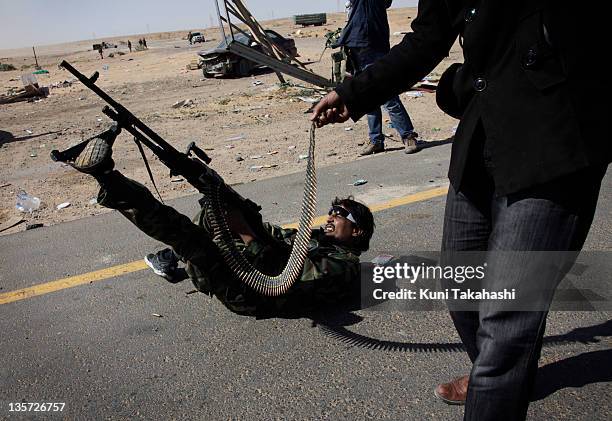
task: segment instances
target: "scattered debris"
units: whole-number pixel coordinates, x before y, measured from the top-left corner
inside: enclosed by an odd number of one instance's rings
[[[188,291],[184,294],[189,295],[190,295],[198,292],[199,291],[195,289],[191,289],[193,290]]]
[[[304,102],[313,104],[319,102],[320,99],[318,98],[312,97],[308,97],[298,96],[297,98]]]
[[[88,201],[89,206],[90,205],[96,205],[98,202],[96,197],[93,198]]]
[[[338,154],[335,152],[330,152],[329,154],[328,152],[326,156],[331,157],[331,156],[335,156]]]
[[[409,91],[405,93],[406,96],[416,98],[422,97],[424,96],[423,92],[419,91]]]
[[[187,107],[191,107],[194,103],[194,101],[190,99],[186,99],[184,100],[178,101],[173,104],[172,107],[173,108]]]
[[[33,135],[33,131],[29,130],[30,129],[25,129],[25,132],[31,135],[32,133]]]
[[[300,159],[298,160],[303,160],[308,158],[308,154],[300,154],[298,158]]]
[[[26,230],[30,230],[42,227],[45,225],[42,223],[33,223],[31,224],[26,224]]]
[[[35,75],[40,74],[49,74],[49,71],[44,69],[39,69],[41,70],[37,70],[33,72],[31,73]]]
[[[366,184],[368,181],[364,179],[359,179],[354,182],[353,181],[353,186],[358,186]]]
[[[347,131],[352,131],[353,129],[353,127],[345,127],[344,130]]]
[[[0,71],[8,71],[17,70],[14,66],[10,64],[3,63],[1,64],[0,65]]]
[[[160,318],[164,317],[160,314],[156,313],[152,313],[152,316]]]
[[[277,164],[269,164],[265,165],[255,165],[248,168],[252,171],[257,171],[261,169],[265,169],[274,168],[278,166]]]
[[[264,157],[261,155],[254,155],[249,157],[252,159],[260,159]]]
[[[4,188],[13,185],[10,183],[3,183],[5,184],[1,184],[0,187],[0,188]]]
[[[186,66],[186,69],[189,70],[197,70],[201,68],[202,66],[198,59],[193,59],[195,60],[191,60]],[[178,48],[180,48],[179,46]]]
[[[174,179],[171,179],[170,181],[175,183],[180,182],[182,182],[186,181],[182,178],[178,178]]]
[[[33,102],[41,98],[48,96],[49,92],[49,88],[45,87],[39,87],[36,77],[32,74],[21,75],[21,79],[24,86],[24,89],[12,89],[8,91],[7,95],[0,95],[0,104],[6,104],[27,101]]]
[[[372,263],[378,266],[381,266],[391,261],[394,257],[393,255],[385,254],[381,254],[372,259],[371,262]]]
[[[37,154],[35,152],[31,152],[29,156],[33,158],[36,157],[37,157]]]
[[[268,152],[265,154],[270,155],[274,155],[278,153],[279,152],[275,150],[275,151]]]
[[[296,146],[295,145],[291,145],[287,147],[289,148],[287,149],[292,150],[296,148]]]
[[[23,190],[22,190],[17,194],[16,209],[22,212],[31,212],[39,208],[41,202],[39,198],[32,196],[28,194]]]
[[[244,158],[241,156],[239,155],[235,157],[235,161],[237,162],[244,161]]]
[[[246,136],[243,134],[242,134],[226,139],[226,141],[235,141],[242,140],[246,139]]]
[[[65,202],[56,206],[56,209],[59,210],[66,208],[72,205],[71,204],[70,202]]]

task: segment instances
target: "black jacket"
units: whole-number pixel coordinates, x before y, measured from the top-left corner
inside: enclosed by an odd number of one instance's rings
[[[597,71],[608,51],[605,16],[595,1],[589,0],[578,3],[561,0],[470,1],[448,0],[420,0],[417,18],[412,23],[412,31],[382,59],[355,78],[346,81],[336,89],[355,120],[392,96],[408,89],[431,71],[446,56],[457,37],[461,35],[465,63],[452,84],[454,93],[465,108],[454,139],[449,175],[453,187],[460,188],[470,143],[479,120],[484,128],[497,194],[502,195],[540,184],[593,165],[609,163],[612,157],[611,120],[609,101],[610,86],[608,72]]]

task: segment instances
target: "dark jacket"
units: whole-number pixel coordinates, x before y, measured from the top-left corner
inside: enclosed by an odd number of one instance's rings
[[[336,45],[356,48],[370,48],[376,51],[388,52],[390,47],[389,40],[389,27],[387,18],[386,9],[391,6],[392,0],[352,0],[352,4],[348,22],[342,32]]]
[[[460,188],[470,143],[479,120],[484,128],[497,194],[503,195],[546,182],[589,166],[610,162],[612,157],[611,138],[607,122],[609,115],[609,77],[595,73],[607,48],[605,15],[599,12],[598,3],[591,0],[577,4],[565,0],[469,1],[437,0],[420,0],[417,18],[412,23],[413,32],[409,34],[382,59],[355,78],[346,81],[336,89],[350,111],[352,119],[358,119],[375,105],[384,103],[390,97],[408,89],[431,71],[444,58],[459,35],[463,38],[464,65],[452,85],[458,102],[466,106],[454,139],[449,175],[453,187]]]

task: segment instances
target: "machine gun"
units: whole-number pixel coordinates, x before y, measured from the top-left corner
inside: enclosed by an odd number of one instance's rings
[[[61,61],[60,66],[67,70],[88,88],[109,104],[103,107],[102,112],[116,122],[115,126],[103,134],[107,136],[112,135],[117,136],[123,128],[134,136],[134,142],[143,144],[153,152],[170,170],[170,176],[182,176],[199,191],[205,195],[210,192],[211,185],[219,188],[222,193],[222,199],[226,204],[236,206],[241,210],[250,226],[255,229],[261,231],[262,220],[260,213],[261,207],[250,200],[244,198],[231,187],[226,184],[220,175],[209,166],[211,158],[193,142],[189,144],[185,153],[181,153],[123,106],[112,98],[94,83],[100,75],[97,71],[89,78],[82,74],[66,61]],[[55,150],[51,152],[51,158],[55,161],[59,161],[71,164],[92,138],[90,138],[62,152]],[[258,231],[259,235],[264,234]]]
[[[220,240],[221,253],[225,261],[239,279],[262,294],[273,296],[282,294],[299,278],[307,251],[316,200],[316,179],[314,167],[314,124],[311,130],[311,139],[301,218],[297,236],[287,266],[280,275],[272,276],[263,274],[251,265],[236,248],[225,215],[225,210],[229,207],[238,208],[259,239],[275,241],[264,228],[260,212],[261,207],[249,199],[243,197],[231,187],[226,184],[221,176],[209,166],[211,158],[193,142],[189,144],[185,153],[181,153],[123,106],[116,101],[95,84],[99,76],[98,71],[88,78],[64,60],[59,64],[107,103],[102,112],[116,122],[112,128],[63,151],[52,150],[51,159],[72,165],[89,141],[96,137],[117,137],[122,129],[133,135],[135,141],[144,157],[142,145],[150,149],[170,171],[170,176],[181,175],[204,196],[204,202],[210,212],[210,222],[215,238]],[[146,163],[150,177],[152,175]]]

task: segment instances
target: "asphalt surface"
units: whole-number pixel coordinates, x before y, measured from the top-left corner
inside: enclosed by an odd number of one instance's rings
[[[1,356],[0,418],[18,419],[141,419],[263,420],[274,419],[383,420],[462,419],[463,408],[440,403],[432,394],[435,385],[468,372],[470,365],[447,313],[441,312],[392,313],[363,310],[331,314],[320,319],[271,319],[261,320],[233,315],[215,300],[201,294],[186,294],[194,289],[188,280],[172,285],[146,270],[0,305]],[[612,409],[612,318],[610,312],[554,312],[549,317],[537,388],[529,413],[529,419],[608,420]],[[0,293],[7,292],[136,260],[159,247],[115,212],[0,238]],[[445,185],[450,145],[444,143],[407,157],[399,150],[319,170],[318,216],[325,212],[334,196],[351,194],[372,204]],[[445,198],[441,196],[376,213],[377,228],[370,251],[363,256],[366,261],[387,250],[420,251],[439,249]],[[263,205],[265,219],[279,223],[297,221],[301,199],[302,173],[238,186],[239,192]],[[585,248],[599,250],[612,250],[612,176],[610,171],[603,183],[598,211]],[[65,402],[62,413],[9,412],[11,402]],[[195,196],[171,203],[189,215],[196,211]],[[356,188],[352,182],[363,177],[369,182]]]

